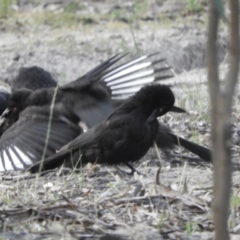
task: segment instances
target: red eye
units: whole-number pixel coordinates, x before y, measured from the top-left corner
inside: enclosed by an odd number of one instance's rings
[[[17,111],[17,107],[14,107],[13,110],[13,112],[16,112]]]

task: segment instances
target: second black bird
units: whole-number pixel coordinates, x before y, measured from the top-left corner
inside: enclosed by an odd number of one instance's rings
[[[33,67],[21,67],[17,75],[11,82],[11,91],[14,92],[21,88],[25,88],[33,90],[41,89],[45,88],[49,88],[57,86],[57,82],[56,81],[49,72],[40,67],[36,66],[31,66]]]

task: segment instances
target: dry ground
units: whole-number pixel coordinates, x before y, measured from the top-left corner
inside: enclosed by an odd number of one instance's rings
[[[109,0],[73,1],[32,1],[22,0],[11,5],[11,10],[6,12],[7,18],[0,18],[0,79],[3,87],[8,89],[8,84],[21,66],[39,65],[49,71],[62,83],[75,79],[104,59],[123,51],[130,51],[130,57],[159,51],[173,68],[175,78],[167,83],[171,83],[178,100],[178,105],[189,110],[187,115],[168,114],[160,120],[173,128],[174,132],[202,145],[209,146],[210,119],[209,114],[209,103],[206,83],[207,79],[205,66],[206,56],[205,50],[207,21],[206,16],[207,7],[204,1],[171,1],[151,0],[113,1]],[[212,196],[212,167],[207,164],[187,163],[180,159],[161,159],[163,168],[159,168],[159,154],[153,148],[146,157],[134,166],[145,175],[123,176],[114,168],[106,166],[86,166],[80,173],[70,172],[63,169],[48,172],[40,176],[21,173],[2,174],[0,182],[0,239],[135,239],[211,239],[213,235],[211,204]],[[229,226],[233,239],[239,239],[240,229],[239,209],[240,205],[239,184],[239,174],[235,171],[233,181],[234,186],[231,203],[231,214]],[[227,48],[228,44],[226,26],[221,26],[219,60],[221,64],[221,71],[223,78],[227,68]],[[234,105],[233,128],[234,158],[239,159],[239,107],[238,93]],[[188,154],[180,149],[176,149],[177,153]]]

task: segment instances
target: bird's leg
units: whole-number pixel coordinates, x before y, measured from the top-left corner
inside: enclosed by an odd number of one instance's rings
[[[135,172],[139,174],[139,175],[143,175],[143,174],[134,168],[130,163],[126,162],[123,163],[131,169],[131,173],[133,176],[134,172]]]
[[[125,165],[131,169],[131,172],[128,172],[123,170],[117,166],[115,167],[123,173],[129,175],[133,175],[135,171],[136,172],[140,175],[144,175],[143,174],[134,168],[131,164],[127,162],[123,162]]]

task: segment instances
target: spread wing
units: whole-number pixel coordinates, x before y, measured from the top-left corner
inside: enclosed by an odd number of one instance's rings
[[[42,159],[44,157],[46,158],[54,154],[63,146],[75,138],[81,133],[81,129],[76,125],[72,123],[62,116],[58,114],[53,114],[51,121],[49,119],[49,111],[40,107],[30,107],[21,113],[19,120],[6,131],[2,136],[0,142],[0,172],[16,170],[23,170]]]
[[[117,65],[127,54],[118,54],[111,58],[105,61],[76,80],[69,83],[63,86],[62,89],[72,89],[88,87],[92,84],[96,82],[100,82],[109,92],[112,99],[125,99],[134,94],[143,86],[152,82],[156,81],[165,80],[174,76],[167,70],[171,69],[165,64],[165,59],[161,58],[156,60],[152,58],[157,55],[157,53],[149,55],[143,56],[130,61],[125,62]]]
[[[70,166],[71,164],[71,157],[73,157],[74,153],[79,151],[83,148],[87,148],[88,150],[93,148],[94,150],[95,148],[98,153],[99,146],[98,142],[102,136],[102,132],[107,126],[107,122],[104,122],[99,125],[95,127],[90,129],[86,132],[82,134],[61,148],[57,153],[50,157],[42,161],[37,162],[31,166],[27,170],[33,173],[38,172],[42,170],[52,169],[62,165],[65,161],[65,159]],[[74,165],[77,163],[73,164]]]
[[[166,64],[163,66],[165,60],[163,59],[152,60],[153,56],[158,54],[143,56],[133,60],[114,66],[118,63],[127,55],[125,54],[118,54],[99,65],[80,78],[61,87],[61,89],[69,91],[80,90],[82,95],[82,100],[75,101],[73,109],[80,119],[86,123],[88,127],[92,127],[98,124],[107,118],[113,111],[116,107],[123,103],[123,101],[141,89],[144,85],[152,83],[152,82],[167,79],[172,77],[168,70],[171,69]]]

